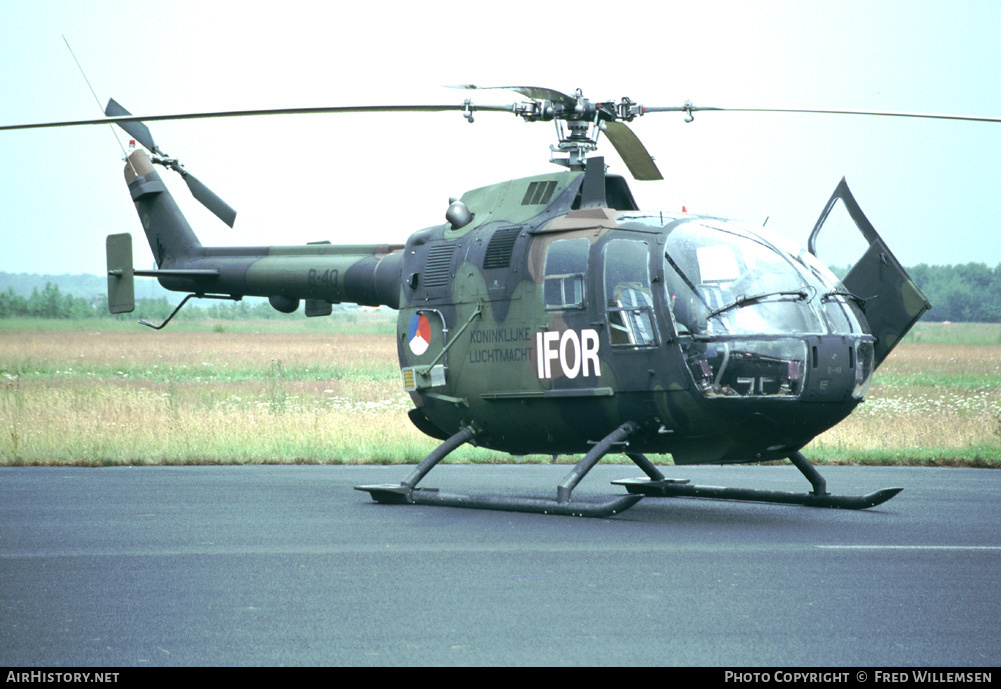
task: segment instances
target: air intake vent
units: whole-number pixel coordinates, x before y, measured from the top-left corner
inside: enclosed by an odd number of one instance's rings
[[[511,227],[497,230],[492,236],[487,247],[483,263],[483,268],[505,268],[509,267],[514,245],[522,227]]]
[[[552,197],[557,185],[557,181],[537,181],[529,184],[527,191],[520,205],[531,205],[548,204]]]
[[[437,244],[429,248],[428,255],[423,276],[423,286],[427,288],[442,287],[448,285],[451,265],[456,246],[455,244]]]

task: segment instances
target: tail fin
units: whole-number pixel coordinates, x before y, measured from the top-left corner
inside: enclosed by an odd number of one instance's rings
[[[138,148],[129,156],[125,171],[125,178],[158,267],[163,268],[182,263],[201,254],[201,244],[188,223],[145,152]]]

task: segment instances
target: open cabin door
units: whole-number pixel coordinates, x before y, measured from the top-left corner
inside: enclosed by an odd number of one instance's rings
[[[848,187],[846,180],[842,178],[811,232],[808,243],[809,251],[823,260],[817,253],[816,241],[833,210],[840,205],[860,232],[866,244],[860,259],[852,266],[842,283],[850,293],[864,300],[863,310],[873,334],[877,339],[875,345],[875,367],[879,366],[889,353],[931,305],[927,298],[908,275],[863,213]],[[835,241],[841,242],[843,238],[839,236]]]

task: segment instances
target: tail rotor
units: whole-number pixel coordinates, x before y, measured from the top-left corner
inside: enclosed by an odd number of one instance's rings
[[[192,196],[227,225],[233,228],[235,221],[236,211],[203,183],[185,169],[177,159],[170,157],[157,146],[149,129],[142,121],[127,121],[115,123],[134,139],[153,154],[151,161],[177,172],[185,182]],[[110,99],[104,113],[109,117],[131,117],[131,113],[113,99]]]

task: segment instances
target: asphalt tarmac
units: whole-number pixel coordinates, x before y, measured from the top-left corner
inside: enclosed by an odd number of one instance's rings
[[[0,666],[409,665],[996,666],[1001,645],[1001,470],[822,467],[831,492],[853,494],[902,485],[904,493],[874,510],[852,511],[675,498],[646,498],[629,511],[605,520],[436,507],[379,505],[353,485],[400,481],[411,467],[250,466],[246,467],[0,468]],[[453,492],[505,492],[550,497],[569,466],[438,466],[422,484]],[[793,467],[667,467],[665,473],[703,484],[806,491],[809,485]],[[581,499],[624,492],[609,480],[641,475],[635,467],[601,465],[590,473],[573,494]]]

